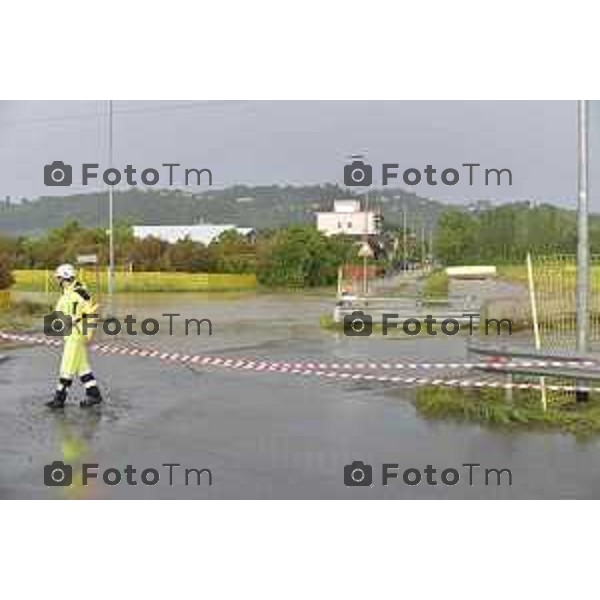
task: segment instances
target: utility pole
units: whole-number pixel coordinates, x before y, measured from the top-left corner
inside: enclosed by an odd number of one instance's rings
[[[369,195],[368,190],[365,195],[365,229],[364,244],[367,245],[369,244]],[[368,280],[367,257],[366,252],[363,258],[363,292],[364,296],[368,296]]]
[[[434,250],[433,249],[433,229],[430,225],[429,234],[429,255],[431,266],[433,267]]]
[[[576,307],[577,351],[584,354],[588,349],[588,307],[590,268],[589,259],[588,212],[588,102],[581,99],[578,103],[578,236],[577,259],[577,284]]]
[[[590,270],[589,258],[588,213],[588,102],[581,99],[578,103],[578,227],[577,270],[576,313],[576,330],[577,351],[585,354],[588,350],[588,329],[589,325],[588,310]],[[576,395],[577,402],[584,402],[588,400],[588,392],[577,390]],[[580,388],[580,381],[575,384]]]
[[[113,308],[114,278],[115,263],[114,248],[114,213],[113,186],[109,185],[108,195],[109,193],[109,258],[108,281],[109,309],[111,315]],[[108,136],[109,156],[109,168],[113,167],[113,119],[112,100],[109,100],[108,106],[109,128]]]
[[[407,271],[407,230],[407,217],[406,202],[404,202],[403,207],[403,271]]]

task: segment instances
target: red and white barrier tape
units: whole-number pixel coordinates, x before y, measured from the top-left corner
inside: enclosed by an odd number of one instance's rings
[[[413,386],[430,386],[527,390],[540,390],[542,385],[534,383],[521,383],[466,379],[445,379],[421,377],[403,377],[396,375],[377,375],[359,371],[372,370],[467,369],[527,367],[560,367],[581,368],[598,367],[594,361],[524,361],[464,363],[378,363],[370,362],[348,363],[294,362],[268,361],[205,356],[166,352],[154,349],[145,349],[112,344],[92,343],[89,348],[103,354],[149,358],[157,358],[161,360],[187,365],[210,366],[258,372],[271,372],[301,375],[311,375],[333,379],[356,381],[400,383]],[[0,339],[13,342],[30,343],[55,347],[62,347],[63,339],[5,332],[0,331]],[[581,386],[557,385],[545,385],[545,390],[573,392],[577,391],[592,392],[600,392],[600,388]]]

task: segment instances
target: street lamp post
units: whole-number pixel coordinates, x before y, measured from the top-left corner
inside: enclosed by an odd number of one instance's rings
[[[577,352],[582,353],[588,352],[588,329],[589,325],[588,312],[590,268],[589,259],[588,187],[588,102],[581,99],[578,103],[578,214],[577,221],[578,225],[577,268],[576,315],[576,332]],[[581,402],[589,399],[586,391],[576,391],[576,400]]]
[[[369,194],[367,189],[365,196],[365,229],[364,244],[369,245]],[[366,254],[363,258],[363,292],[366,297],[369,291],[368,284],[368,279],[367,260],[368,256]]]
[[[588,224],[588,110],[587,101],[581,99],[578,103],[578,236],[577,259],[577,286],[576,309],[577,347],[578,352],[585,353],[588,349],[588,307],[589,285],[589,247]]]
[[[402,210],[403,216],[403,264],[402,268],[403,272],[408,271],[407,259],[408,261],[407,248],[407,213],[406,200],[403,205],[403,212]]]
[[[428,252],[429,260],[432,267],[434,262],[433,241],[433,228],[430,224],[429,235],[429,250]]]
[[[363,257],[363,293],[365,297],[368,293],[369,289],[368,282],[368,259],[373,257],[373,254],[370,248],[369,241],[369,192],[367,187],[363,205],[364,216],[365,214],[364,225],[364,230],[362,236],[362,245],[359,251],[359,257]],[[362,160],[366,157],[364,153],[352,153],[350,156],[350,160]]]
[[[109,258],[108,281],[109,308],[112,315],[113,304],[114,282],[115,261],[114,250],[114,213],[113,186],[109,185],[108,193],[109,197]],[[112,168],[113,160],[113,121],[112,100],[109,100],[108,107],[109,129],[108,134],[109,168]]]

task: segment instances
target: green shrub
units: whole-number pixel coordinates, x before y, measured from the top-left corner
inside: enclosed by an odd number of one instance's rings
[[[14,283],[14,279],[12,273],[12,262],[7,254],[0,254],[0,290],[8,289]]]

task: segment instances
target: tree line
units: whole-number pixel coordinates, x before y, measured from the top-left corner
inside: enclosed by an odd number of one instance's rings
[[[265,286],[300,287],[327,285],[335,283],[338,265],[359,262],[356,243],[350,238],[342,236],[326,237],[310,225],[299,225],[261,231],[253,243],[234,231],[228,231],[207,246],[187,239],[171,244],[155,238],[135,239],[131,227],[123,224],[115,227],[115,248],[117,266],[140,271],[175,271],[188,272],[255,273],[259,282]],[[508,264],[523,263],[528,251],[538,255],[574,254],[576,250],[576,215],[573,211],[546,205],[532,207],[527,203],[514,203],[480,210],[448,209],[440,216],[435,233],[432,251],[437,262],[446,265],[469,264]],[[0,237],[0,289],[9,287],[12,281],[10,270],[14,268],[30,269],[53,268],[63,262],[74,262],[78,254],[97,254],[101,264],[107,265],[108,237],[104,230],[84,227],[74,220],[39,237]],[[393,266],[395,258],[403,255],[401,230],[383,232],[382,243],[388,238],[387,264]],[[592,253],[600,253],[600,216],[593,214],[590,218],[590,244]],[[422,254],[416,235],[409,235],[406,256],[417,261]]]
[[[447,211],[441,215],[437,226],[434,249],[436,258],[445,265],[474,264],[508,264],[523,263],[528,252],[539,255],[575,254],[577,241],[576,212],[548,205],[532,207],[527,203],[514,203],[486,210],[471,212],[456,209]],[[590,218],[590,244],[592,253],[600,253],[600,217],[593,214]]]
[[[256,273],[258,282],[266,286],[303,287],[330,285],[336,281],[338,266],[357,259],[357,247],[353,240],[344,236],[327,237],[311,226],[293,226],[261,232],[255,240],[250,240],[233,230],[227,231],[208,245],[185,239],[172,244],[153,237],[135,239],[131,226],[117,225],[114,232],[115,261],[118,267],[138,271],[174,271],[194,273]],[[53,269],[59,264],[66,262],[75,263],[78,255],[95,254],[101,265],[108,265],[108,233],[104,230],[84,227],[74,220],[59,228],[50,230],[41,237],[0,237],[0,289],[11,286],[11,269]]]

